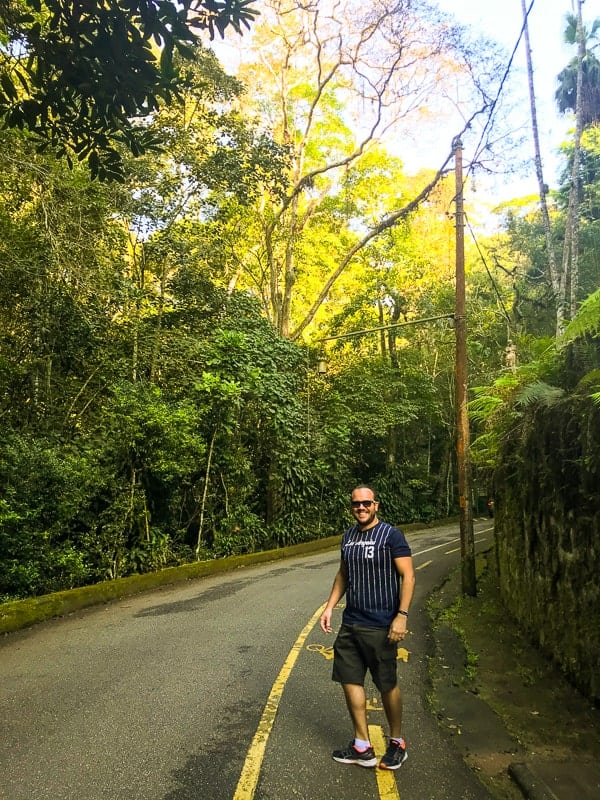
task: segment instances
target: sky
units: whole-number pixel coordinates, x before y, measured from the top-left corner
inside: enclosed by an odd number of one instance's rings
[[[566,138],[572,122],[558,114],[554,100],[557,75],[575,54],[575,50],[564,43],[565,16],[573,11],[571,0],[535,0],[529,16],[529,33],[534,74],[534,85],[545,181],[553,188],[557,187],[560,161],[557,152],[558,147]],[[453,15],[460,22],[480,29],[485,35],[498,41],[511,53],[516,45],[523,21],[521,0],[434,0],[442,10]],[[522,121],[531,131],[528,93],[526,81],[526,58],[523,40],[514,58],[513,68],[523,75],[522,83],[524,103],[518,107],[522,114]],[[505,187],[505,194],[513,196],[537,192],[537,181],[532,167],[531,175],[514,180]],[[600,14],[600,0],[588,0],[583,9],[585,23]],[[528,147],[532,158],[534,154],[532,139],[530,133],[524,147]],[[528,8],[532,0],[526,0]]]
[[[558,186],[561,161],[557,149],[568,137],[568,131],[573,125],[573,121],[558,114],[554,100],[557,75],[576,53],[563,42],[565,16],[573,11],[571,0],[535,0],[529,18],[529,32],[534,70],[534,83],[545,181],[552,189]],[[538,189],[533,161],[534,151],[532,139],[524,41],[522,40],[514,59],[511,72],[523,76],[517,82],[517,90],[512,89],[510,98],[517,106],[510,118],[511,127],[523,131],[526,138],[518,154],[520,160],[531,159],[531,163],[521,175],[513,175],[509,178],[483,176],[480,180],[482,189],[486,189],[500,201],[537,193]],[[486,37],[497,40],[507,50],[507,62],[517,42],[523,23],[522,0],[429,0],[443,11],[455,17],[460,23],[480,30]],[[458,132],[445,125],[426,133],[414,127],[414,139],[410,140],[410,132],[405,131],[403,137],[395,139],[396,146],[401,146],[401,153],[407,172],[413,174],[423,168],[438,169],[448,155],[453,138]],[[600,0],[587,0],[584,6],[584,23],[600,15]],[[216,48],[218,55],[227,62],[228,46]],[[466,166],[470,155],[466,146],[462,157]],[[229,42],[233,47],[229,55],[235,53],[235,43]],[[528,8],[531,0],[525,0]]]

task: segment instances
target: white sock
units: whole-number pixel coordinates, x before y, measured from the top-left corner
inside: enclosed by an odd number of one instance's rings
[[[370,741],[366,740],[362,740],[355,738],[354,741],[354,745],[357,750],[362,751],[368,749],[371,745]]]

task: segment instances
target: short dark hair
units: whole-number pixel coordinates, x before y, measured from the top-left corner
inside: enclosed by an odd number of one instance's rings
[[[376,491],[372,486],[365,484],[361,484],[354,487],[351,493],[351,496],[356,490],[365,489],[371,491],[375,502],[378,502],[377,492]]]

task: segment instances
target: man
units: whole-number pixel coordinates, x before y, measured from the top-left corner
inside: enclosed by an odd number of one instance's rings
[[[401,735],[402,715],[402,697],[397,682],[397,647],[407,634],[408,613],[415,586],[415,576],[410,549],[402,532],[377,517],[379,505],[373,490],[367,486],[358,486],[351,493],[351,510],[356,522],[342,537],[341,560],[326,607],[320,619],[321,629],[328,634],[332,631],[331,621],[333,609],[346,593],[346,603],[341,626],[334,644],[333,680],[342,684],[348,709],[354,726],[354,740],[344,749],[333,751],[333,758],[340,763],[374,767],[378,760],[369,739],[364,681],[368,669],[380,693],[390,732],[389,745],[379,764],[382,769],[398,769],[407,758],[406,745]]]

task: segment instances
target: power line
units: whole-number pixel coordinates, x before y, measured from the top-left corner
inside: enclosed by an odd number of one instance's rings
[[[491,273],[484,255],[467,216],[465,215],[466,223],[474,243],[488,276],[498,300],[502,309],[503,314],[510,328],[512,328],[512,321],[505,305],[497,285]]]
[[[493,116],[511,70],[515,56],[521,42],[529,16],[535,3],[535,0],[531,0],[529,7],[526,12],[518,37],[501,80],[495,99],[492,102],[489,113],[477,146],[475,149],[475,155],[470,164],[467,173],[471,172],[478,156],[484,149],[488,145],[482,146],[482,142],[488,131],[491,125]]]
[[[468,176],[470,176],[473,171],[479,155],[488,146],[482,144],[491,126],[493,117],[513,64],[514,59],[522,39],[529,16],[535,3],[535,0],[531,0],[529,7],[526,12],[517,40],[514,46],[501,80],[495,97],[490,105],[486,120],[473,157],[470,162],[466,170],[466,175],[463,180],[463,189]],[[451,202],[454,203],[456,198],[453,198]]]
[[[444,319],[453,319],[455,314],[445,314],[436,316],[411,320],[399,323],[393,323],[388,325],[354,331],[346,333],[329,336],[316,339],[316,341],[321,342],[329,341],[337,339],[350,338],[376,332],[386,331],[391,329],[434,321]]]
[[[467,175],[471,174],[479,155],[487,146],[482,144],[491,127],[494,114],[512,68],[515,56],[522,40],[529,17],[536,0],[531,0],[523,20],[522,26],[504,72],[494,99],[491,104],[479,141],[475,149],[475,154],[467,170]],[[464,217],[474,243],[501,307],[504,316],[509,326],[512,327],[512,322],[497,285],[489,269],[487,262],[468,219],[465,213]],[[463,188],[466,181],[466,176],[463,180]]]

